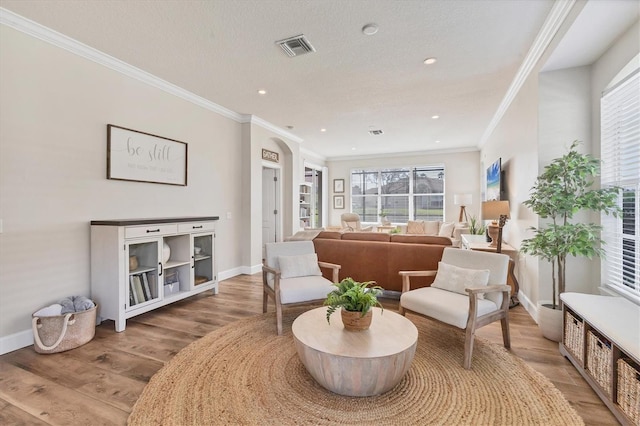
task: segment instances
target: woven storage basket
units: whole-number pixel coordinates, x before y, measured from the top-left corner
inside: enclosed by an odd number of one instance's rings
[[[584,329],[584,322],[580,319],[576,317],[570,312],[566,310],[565,314],[564,341],[565,346],[581,363],[583,360]]]
[[[591,330],[587,332],[587,342],[586,369],[597,382],[608,396],[611,396],[612,364],[612,351],[609,342],[599,336]]]
[[[46,354],[61,352],[76,348],[92,340],[95,335],[97,305],[92,308],[85,311],[54,316],[45,316],[39,317],[32,314],[32,327],[34,335],[34,348],[36,352]]]
[[[617,362],[618,367],[617,400],[621,410],[631,419],[634,424],[640,424],[640,367],[628,359],[620,358]]]

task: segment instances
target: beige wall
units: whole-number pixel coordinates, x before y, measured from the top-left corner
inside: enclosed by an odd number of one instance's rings
[[[420,166],[436,164],[445,164],[445,221],[457,221],[459,214],[459,207],[453,204],[453,194],[458,193],[471,193],[473,197],[472,205],[467,207],[467,214],[479,217],[480,207],[480,181],[481,177],[479,155],[479,151],[469,151],[465,152],[421,154],[406,156],[392,156],[343,160],[337,161],[326,161],[329,169],[329,225],[340,226],[340,214],[350,211],[350,173],[352,169],[364,168]],[[333,179],[345,179],[345,210],[340,210],[333,209]]]
[[[529,77],[482,149],[481,158],[486,162],[500,156],[506,169],[507,186],[512,218],[505,228],[505,240],[518,249],[522,240],[531,236],[529,226],[538,226],[538,217],[521,203],[526,200],[538,174],[552,159],[562,155],[573,140],[578,139],[584,142],[580,150],[599,156],[600,130],[600,95],[611,80],[640,50],[640,29],[638,23],[628,30],[592,65],[548,72],[540,72],[544,62],[553,52],[552,48],[545,55]],[[537,304],[551,299],[550,267],[547,262],[520,254],[517,270],[521,293],[520,299],[533,317],[537,319]],[[569,257],[567,271],[568,290],[589,293],[597,293],[600,275],[600,260],[588,260]],[[599,222],[598,215],[583,215],[581,219]],[[569,28],[563,28],[560,33],[564,33]]]

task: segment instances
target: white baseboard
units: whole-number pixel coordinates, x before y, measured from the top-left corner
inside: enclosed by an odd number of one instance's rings
[[[23,331],[11,335],[0,338],[0,355],[2,355],[22,348],[33,345],[34,342],[33,333],[31,329]]]
[[[11,335],[0,337],[0,355],[1,355],[29,346],[33,345],[34,341],[32,329],[21,331]],[[220,281],[244,274],[253,274],[261,271],[261,265],[257,265],[250,267],[244,266],[230,269],[228,270],[219,272],[218,279]]]
[[[522,292],[518,292],[518,299],[523,307],[530,315],[537,324],[538,322],[538,308],[537,304],[533,304],[531,300]]]

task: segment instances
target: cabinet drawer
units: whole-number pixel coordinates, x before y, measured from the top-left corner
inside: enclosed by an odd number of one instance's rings
[[[190,222],[186,223],[178,223],[178,232],[182,233],[191,232],[195,232],[214,231],[215,227],[214,222]]]
[[[160,224],[158,225],[134,226],[125,228],[125,238],[135,238],[144,237],[173,234],[177,233],[177,224]]]

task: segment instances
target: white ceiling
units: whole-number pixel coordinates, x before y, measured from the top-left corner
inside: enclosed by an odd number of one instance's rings
[[[301,147],[328,158],[408,152],[476,148],[553,4],[552,0],[297,0],[119,1],[24,1],[1,0],[1,6],[238,113],[255,115],[303,139]],[[287,57],[273,42],[304,33],[317,52],[293,58]],[[360,30],[367,23],[377,23],[379,32],[367,37]],[[422,64],[425,57],[438,57],[438,63],[429,66]],[[369,129],[383,129],[383,136],[369,136]],[[260,96],[256,90],[265,89],[268,95]]]

